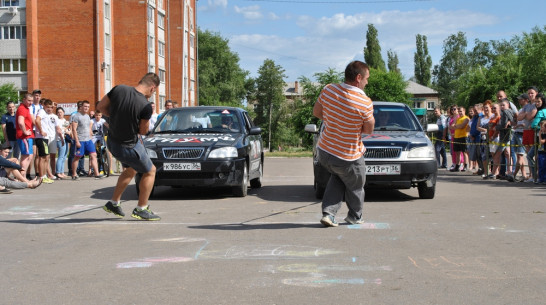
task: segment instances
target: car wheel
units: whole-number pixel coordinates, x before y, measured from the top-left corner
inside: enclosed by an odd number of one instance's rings
[[[135,176],[135,183],[137,196],[139,196],[140,192],[139,185],[141,178],[141,174],[138,174],[138,172]],[[151,199],[153,196],[155,188],[155,185],[154,185],[151,191],[149,198]]]
[[[435,183],[432,187],[428,187],[426,182],[420,182],[418,185],[418,189],[419,197],[422,199],[433,199],[435,195]]]
[[[245,162],[243,170],[243,180],[241,184],[233,188],[233,194],[237,197],[245,197],[247,194],[248,190],[249,176],[247,162]]]
[[[321,186],[316,182],[315,183],[314,187],[315,189],[315,197],[318,199],[322,199],[324,195],[325,189],[325,187]]]
[[[250,180],[250,184],[251,188],[261,188],[262,185],[261,180],[262,176],[263,178],[263,165],[261,161],[258,169],[259,175],[260,176],[254,179]]]

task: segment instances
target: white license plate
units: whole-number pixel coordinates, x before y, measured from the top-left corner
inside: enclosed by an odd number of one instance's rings
[[[200,171],[201,169],[201,163],[195,162],[197,163],[164,163],[162,168],[166,171]]]
[[[387,165],[366,165],[366,174],[369,175],[399,175],[401,172],[401,168],[400,164],[391,164]]]

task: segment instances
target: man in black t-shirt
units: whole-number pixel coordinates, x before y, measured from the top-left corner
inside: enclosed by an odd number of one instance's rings
[[[145,220],[160,220],[159,216],[155,215],[149,208],[148,199],[154,184],[156,169],[146,152],[140,136],[146,134],[149,129],[149,121],[153,112],[148,99],[153,95],[160,83],[159,78],[155,73],[147,73],[140,81],[136,87],[121,85],[116,86],[102,99],[97,107],[102,113],[110,118],[107,142],[107,146],[114,157],[122,163],[124,169],[119,177],[112,197],[103,208],[109,213],[113,213],[119,217],[125,217],[120,205],[121,196],[128,185],[137,173],[142,174],[139,186],[139,195],[138,206],[133,210],[132,217]]]

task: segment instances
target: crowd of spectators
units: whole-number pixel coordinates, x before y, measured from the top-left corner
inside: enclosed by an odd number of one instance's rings
[[[520,109],[510,101],[502,90],[497,93],[497,102],[487,100],[472,106],[468,111],[468,117],[464,107],[453,105],[449,107],[446,116],[439,107],[434,110],[439,128],[434,138],[438,167],[447,169],[447,159],[446,146],[449,145],[452,165],[448,170],[452,172],[468,171],[485,179],[493,179],[506,180],[512,182],[526,182],[538,184],[546,184],[546,103],[544,94],[539,92],[537,88],[533,86],[517,97]]]
[[[67,179],[78,180],[82,177],[92,177],[99,179],[105,178],[107,173],[97,164],[96,148],[105,145],[105,137],[108,126],[107,122],[98,111],[90,111],[89,101],[78,101],[76,110],[67,117],[64,109],[49,99],[41,98],[41,90],[35,90],[31,93],[25,94],[19,106],[10,101],[6,108],[7,112],[1,117],[1,125],[5,141],[0,146],[0,193],[11,193],[10,189],[35,188],[43,183],[48,184]],[[84,166],[84,156],[89,156],[89,166],[87,170]],[[113,158],[109,154],[110,164]],[[111,169],[109,174],[114,174]]]

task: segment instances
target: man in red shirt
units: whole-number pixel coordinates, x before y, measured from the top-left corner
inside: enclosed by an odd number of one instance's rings
[[[30,94],[25,94],[20,106],[18,108],[16,112],[16,135],[17,141],[21,151],[21,160],[22,174],[24,174],[27,170],[29,166],[32,161],[33,155],[33,142],[34,134],[33,130],[34,126],[34,120],[32,115],[30,111],[30,107],[33,101],[33,96]]]

